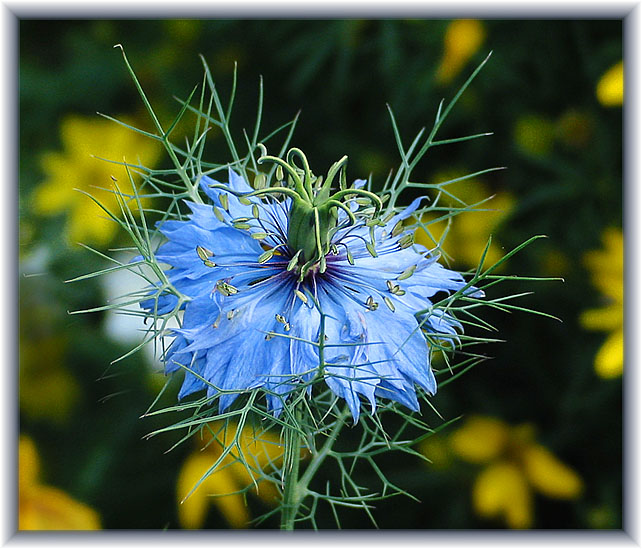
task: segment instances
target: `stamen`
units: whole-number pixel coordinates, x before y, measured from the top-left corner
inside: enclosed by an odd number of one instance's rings
[[[267,186],[267,179],[266,175],[262,173],[258,173],[254,179],[254,188],[258,190],[263,189]]]
[[[346,255],[349,263],[353,266],[355,265],[354,259],[350,250],[348,246],[346,246]]]
[[[397,280],[401,281],[406,279],[413,275],[417,267],[417,265],[416,264],[409,267],[402,272],[397,278]]]
[[[393,295],[402,296],[406,293],[398,284],[394,284],[391,280],[386,280],[386,282],[388,289]]]
[[[397,244],[398,244],[401,249],[404,249],[410,247],[414,242],[414,237],[413,233],[409,233],[400,239]]]
[[[212,206],[212,209],[215,216],[219,221],[223,223],[225,222],[225,218],[221,212],[216,206]]]
[[[229,214],[229,199],[227,194],[223,193],[219,194],[219,201],[224,210],[228,212]]]
[[[305,304],[307,304],[308,300],[307,296],[299,290],[295,289],[294,292],[297,297]]]
[[[395,307],[392,301],[389,297],[385,296],[384,297],[384,301],[388,307],[392,312],[395,312]]]
[[[236,222],[238,223],[233,223],[234,228],[241,230],[248,230],[252,227],[251,226],[249,223],[243,222]]]
[[[199,257],[202,261],[205,261],[214,256],[214,253],[208,249],[200,245],[196,247],[196,251]]]
[[[227,296],[233,295],[238,293],[238,289],[230,284],[229,284],[223,280],[220,280],[216,282],[215,290],[218,290],[222,295]]]
[[[273,249],[269,249],[263,253],[259,256],[258,261],[259,264],[263,264],[267,262],[274,256],[275,252]]]
[[[370,295],[366,301],[366,307],[367,307],[369,311],[376,311],[379,305],[377,302],[375,302],[373,297],[371,296]]]
[[[256,240],[261,240],[269,236],[269,234],[265,232],[255,232],[257,233],[253,233],[249,236],[252,236],[250,237]]]
[[[402,220],[399,220],[392,229],[391,234],[392,237],[395,237],[399,235],[403,232],[404,227],[403,222]]]

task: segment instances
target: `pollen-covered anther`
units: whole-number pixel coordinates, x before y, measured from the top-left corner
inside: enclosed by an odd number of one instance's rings
[[[401,220],[396,223],[391,232],[391,237],[396,237],[400,235],[403,231],[404,227],[403,224],[403,220],[402,222]]]
[[[406,293],[398,284],[394,284],[391,280],[386,280],[386,283],[389,291],[394,295],[398,296],[402,296]]]
[[[397,280],[401,281],[406,279],[412,276],[414,273],[417,267],[417,265],[415,264],[405,269],[397,278]]]
[[[269,261],[275,254],[275,250],[273,249],[269,249],[263,253],[259,256],[258,261],[259,264],[263,264]]]
[[[307,296],[302,292],[298,290],[295,289],[294,292],[297,297],[305,304],[307,304],[308,300]]]
[[[227,297],[238,293],[238,289],[230,284],[222,280],[216,282],[215,290],[219,291],[223,295]]]
[[[369,296],[366,301],[366,306],[369,311],[376,311],[379,305],[374,299],[372,296]]]
[[[384,301],[385,303],[392,312],[395,312],[395,308],[394,304],[390,298],[386,296],[384,296]]]
[[[196,247],[196,251],[200,259],[204,261],[214,256],[214,253],[208,249],[200,245]]]
[[[397,243],[401,249],[404,249],[410,247],[414,242],[414,236],[411,232],[401,238]]]
[[[229,212],[229,199],[227,194],[225,194],[221,193],[219,196],[219,200],[221,205],[225,211]]]
[[[212,209],[214,214],[218,221],[221,221],[219,222],[223,223],[225,222],[225,218],[220,209],[215,206],[212,206]]]
[[[277,314],[276,313],[275,318],[279,323],[280,323],[284,325],[285,332],[286,331],[290,331],[291,327],[290,323],[287,320],[283,315]]]

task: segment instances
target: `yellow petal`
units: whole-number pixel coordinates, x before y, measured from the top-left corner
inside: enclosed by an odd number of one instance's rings
[[[581,313],[579,320],[581,325],[588,330],[608,331],[623,327],[623,308],[621,304],[615,303],[605,307],[587,310]]]
[[[576,499],[580,494],[583,487],[583,482],[577,473],[560,461],[545,447],[537,444],[532,444],[524,449],[522,456],[525,472],[531,484],[536,490],[549,497],[561,499]]]
[[[107,215],[88,198],[74,189],[79,189],[94,196],[111,211],[117,212],[115,195],[107,189],[111,189],[115,179],[123,193],[131,193],[131,184],[128,174],[123,166],[101,160],[91,155],[119,162],[127,160],[136,165],[140,164],[153,168],[160,155],[160,145],[116,123],[96,117],[92,118],[71,116],[63,120],[61,126],[62,152],[46,153],[40,158],[46,178],[35,191],[33,197],[35,211],[43,215],[52,215],[67,210],[70,215],[67,231],[70,242],[87,241],[105,244],[113,238],[117,228],[117,224],[100,219]],[[137,210],[132,200],[131,209]],[[134,179],[140,177],[132,172]]]
[[[609,107],[622,105],[624,94],[624,76],[623,61],[620,61],[606,71],[600,79],[597,85],[596,93],[598,101],[604,106]]]
[[[98,514],[88,506],[73,499],[61,490],[40,485],[37,490],[33,490],[28,496],[21,494],[19,504],[19,530],[97,530],[101,528]]]
[[[59,489],[38,484],[39,464],[39,458],[34,443],[29,437],[22,435],[19,442],[19,505],[18,514],[20,530],[91,530],[100,529],[100,521],[96,512],[89,507],[75,500]]]
[[[207,452],[194,452],[184,463],[179,474],[177,486],[179,501],[179,522],[183,528],[194,529],[202,527],[206,517],[208,505],[215,504],[232,528],[244,528],[249,520],[249,514],[242,495],[232,493],[239,490],[239,486],[235,480],[233,475],[227,467],[220,468],[203,480],[199,487],[190,494],[194,487],[217,459]]]
[[[40,466],[37,452],[33,441],[27,436],[21,435],[19,442],[19,462],[18,466],[19,472],[19,488],[20,492],[27,491],[36,483],[39,473]]]
[[[487,518],[503,518],[509,527],[515,529],[529,528],[532,523],[532,495],[524,475],[516,465],[508,462],[501,462],[489,466],[481,472],[475,482],[473,490],[473,503],[475,511],[481,516]]]
[[[444,53],[436,74],[437,81],[441,84],[446,84],[453,80],[465,65],[468,60],[478,51],[485,37],[485,30],[481,21],[467,19],[452,21],[447,27],[444,39]]]
[[[604,378],[613,378],[621,376],[623,372],[624,354],[624,335],[622,329],[614,332],[608,337],[597,353],[595,360],[595,369],[597,374]]]
[[[509,432],[506,424],[494,418],[486,417],[471,417],[464,425],[453,433],[449,439],[452,450],[461,458],[473,463],[481,463],[486,462],[498,456],[505,448]]]

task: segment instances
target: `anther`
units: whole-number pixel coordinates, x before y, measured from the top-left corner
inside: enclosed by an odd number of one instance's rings
[[[417,265],[412,265],[404,270],[397,278],[397,280],[401,281],[406,279],[413,275],[417,267]]]
[[[346,247],[346,254],[348,261],[351,264],[349,265],[353,265],[355,264],[354,259],[351,252],[349,248]]]
[[[391,232],[391,236],[394,237],[398,236],[402,233],[404,228],[402,219],[396,223]]]
[[[388,289],[393,295],[402,296],[406,293],[398,284],[394,284],[390,279],[386,281]]]
[[[214,256],[214,253],[208,249],[200,245],[196,247],[196,251],[199,257],[202,261],[205,261]]]
[[[220,210],[216,206],[212,206],[212,209],[215,216],[220,222],[225,222],[225,219],[223,215]]]
[[[377,302],[375,302],[373,297],[371,296],[370,295],[366,301],[366,307],[367,307],[369,311],[376,311],[379,305]]]
[[[392,301],[389,297],[385,296],[384,297],[384,301],[388,307],[392,312],[395,312],[395,307]]]
[[[258,173],[254,179],[254,188],[258,190],[263,189],[267,186],[267,177],[262,173]]]
[[[295,289],[294,292],[297,297],[305,304],[307,304],[308,299],[306,295],[300,291]]]
[[[228,212],[229,214],[229,199],[227,194],[225,194],[221,193],[220,195],[219,193],[219,201],[224,210]]]
[[[269,249],[260,255],[258,259],[259,264],[263,264],[267,262],[274,256],[275,252],[273,249]]]
[[[219,291],[222,295],[227,296],[233,295],[238,293],[238,289],[222,280],[216,282],[215,289]]]
[[[404,249],[410,247],[414,242],[414,236],[411,232],[401,238],[398,242],[399,248]]]

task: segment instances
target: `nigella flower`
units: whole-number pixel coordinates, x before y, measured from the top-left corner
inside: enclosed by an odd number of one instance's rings
[[[227,409],[241,392],[260,387],[265,390],[268,408],[278,415],[290,391],[298,385],[322,379],[337,396],[345,399],[356,422],[360,414],[360,394],[375,409],[377,398],[390,399],[417,411],[416,385],[432,396],[437,387],[430,363],[431,349],[423,332],[452,341],[461,325],[443,310],[430,309],[432,296],[465,287],[463,276],[438,264],[438,255],[413,242],[413,232],[402,223],[420,206],[421,197],[402,212],[379,218],[383,206],[379,198],[365,189],[362,179],[349,187],[345,184],[345,157],[331,168],[326,179],[312,176],[302,151],[291,149],[287,161],[265,155],[259,160],[277,163],[277,186],[254,189],[230,168],[227,186],[203,175],[199,184],[212,204],[187,203],[192,212],[188,219],[167,221],[159,229],[169,240],[158,249],[157,260],[172,266],[167,272],[169,282],[187,299],[182,323],[165,355],[167,372],[186,370],[179,398],[204,389],[209,396],[218,396],[220,411]],[[149,311],[166,312],[178,305],[176,296],[162,295],[143,304]],[[331,195],[329,188],[338,173],[340,189]],[[294,163],[297,158],[303,162],[303,170]]]

